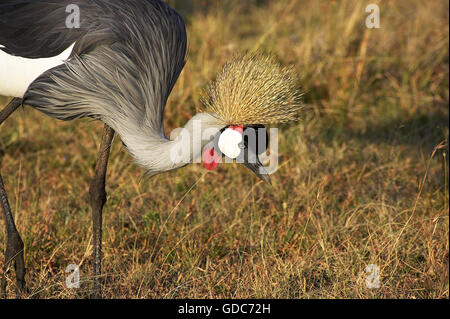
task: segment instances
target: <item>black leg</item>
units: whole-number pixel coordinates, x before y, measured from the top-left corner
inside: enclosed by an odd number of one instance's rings
[[[94,263],[94,292],[93,297],[98,299],[101,295],[101,261],[102,255],[101,251],[102,245],[102,210],[106,201],[105,182],[108,159],[110,152],[110,148],[115,131],[105,124],[97,162],[94,176],[91,182],[89,190],[92,210],[93,227]]]
[[[10,264],[14,261],[16,273],[16,293],[19,298],[21,293],[25,291],[25,267],[23,250],[24,248],[23,242],[16,228],[10,206],[8,200],[1,174],[0,175],[0,199],[3,210],[4,217],[7,237],[7,241],[5,253],[5,260],[1,282],[1,294],[3,298],[6,298],[6,277]],[[22,104],[21,100],[16,98],[11,101],[0,113],[0,125]]]
[[[15,98],[10,101],[10,102],[0,113],[0,125],[22,104],[22,100],[18,98]]]

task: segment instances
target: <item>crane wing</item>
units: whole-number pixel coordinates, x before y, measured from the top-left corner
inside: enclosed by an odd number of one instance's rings
[[[0,2],[0,43],[3,47],[2,50],[9,54],[26,58],[45,58],[57,56],[80,38],[87,31],[83,28],[68,28],[66,25],[66,17],[70,14],[65,11],[69,4],[75,4],[80,8],[85,8],[87,1],[71,1],[50,0],[44,1],[20,0],[4,0]]]
[[[163,135],[163,117],[166,101],[175,83],[185,64],[187,43],[185,26],[181,17],[166,4],[158,0],[92,0],[88,1],[72,0],[52,0],[40,1],[4,0],[0,7],[0,44],[4,45],[9,52],[27,57],[41,57],[61,52],[75,41],[75,46],[70,59],[63,64],[45,72],[30,85],[24,96],[24,102],[53,117],[64,120],[88,116],[102,120],[120,133],[135,129],[149,130],[149,134]],[[76,4],[80,6],[80,29],[67,29],[64,23],[68,14],[65,9],[67,4]],[[29,22],[23,19],[17,19],[17,14],[36,19],[30,27],[25,25]],[[29,29],[35,30],[19,39],[13,39],[14,35],[25,32]],[[38,44],[36,39],[44,40]],[[11,12],[15,12],[16,22],[14,16]]]

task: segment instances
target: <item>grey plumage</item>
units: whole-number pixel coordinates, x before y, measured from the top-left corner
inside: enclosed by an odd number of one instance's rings
[[[0,3],[0,43],[5,47],[1,49],[7,53],[26,58],[44,58],[56,56],[86,33],[88,25],[82,17],[81,28],[69,28],[65,25],[66,7],[69,3],[76,3],[83,12],[90,2],[86,0],[71,1],[59,0],[2,0]],[[86,48],[87,41],[79,42],[78,49],[82,47]]]
[[[85,5],[82,12],[83,22],[88,25],[87,32],[78,41],[83,42],[85,38],[90,38],[89,42],[105,42],[91,50],[75,47],[75,54],[65,64],[45,72],[29,88],[24,97],[24,102],[54,118],[66,120],[88,116],[102,120],[118,131],[121,125],[131,126],[127,121],[134,121],[137,127],[147,127],[155,134],[161,134],[164,110],[167,99],[184,65],[187,44],[185,28],[182,18],[164,3],[157,1],[94,1],[89,5]]]
[[[169,158],[169,141],[164,137],[163,118],[166,101],[175,83],[185,64],[187,41],[184,22],[178,14],[164,3],[159,1],[134,1],[130,0],[98,1],[79,1],[82,18],[82,36],[78,38],[71,58],[64,64],[47,71],[31,84],[24,97],[24,102],[52,117],[62,120],[71,120],[83,117],[90,117],[103,121],[116,131],[137,161],[151,173],[156,173],[180,167],[180,163],[170,163]],[[64,7],[66,0],[59,4]]]

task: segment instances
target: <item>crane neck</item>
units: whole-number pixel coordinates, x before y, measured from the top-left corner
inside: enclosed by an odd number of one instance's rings
[[[151,175],[160,173],[182,167],[190,163],[200,163],[203,147],[208,143],[213,140],[216,133],[225,126],[219,119],[208,113],[198,113],[188,121],[184,127],[173,130],[169,140],[162,134],[157,134],[152,130],[141,129],[133,134],[126,134],[123,136],[118,132],[121,136],[130,153],[135,157],[137,163],[146,168]]]

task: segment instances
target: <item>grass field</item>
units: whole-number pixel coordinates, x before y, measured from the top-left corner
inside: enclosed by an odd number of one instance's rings
[[[273,53],[284,64],[294,64],[303,85],[305,106],[301,122],[281,126],[279,137],[279,169],[272,177],[272,186],[264,184],[241,165],[223,165],[211,173],[198,164],[148,179],[124,149],[118,137],[114,141],[107,180],[108,201],[104,210],[103,258],[104,298],[449,298],[449,195],[448,191],[449,83],[449,6],[447,1],[193,1],[189,3],[172,0],[171,4],[185,17],[189,40],[189,59],[166,106],[165,123],[167,133],[183,124],[200,108],[199,95],[224,62],[237,52],[256,49]],[[51,119],[26,106],[1,126],[0,141],[1,170],[19,231],[25,244],[29,298],[84,298],[92,285],[92,238],[88,187],[94,168],[102,127],[101,123],[88,120],[62,122]],[[82,283],[79,289],[65,288],[66,266],[73,263],[80,266]],[[366,4],[380,4],[380,29],[366,29]],[[366,286],[366,266],[373,263],[380,268],[380,287],[371,289]],[[1,221],[0,250],[4,251],[6,239]],[[10,272],[9,293],[13,296],[14,272]],[[0,97],[1,106],[9,100]]]

